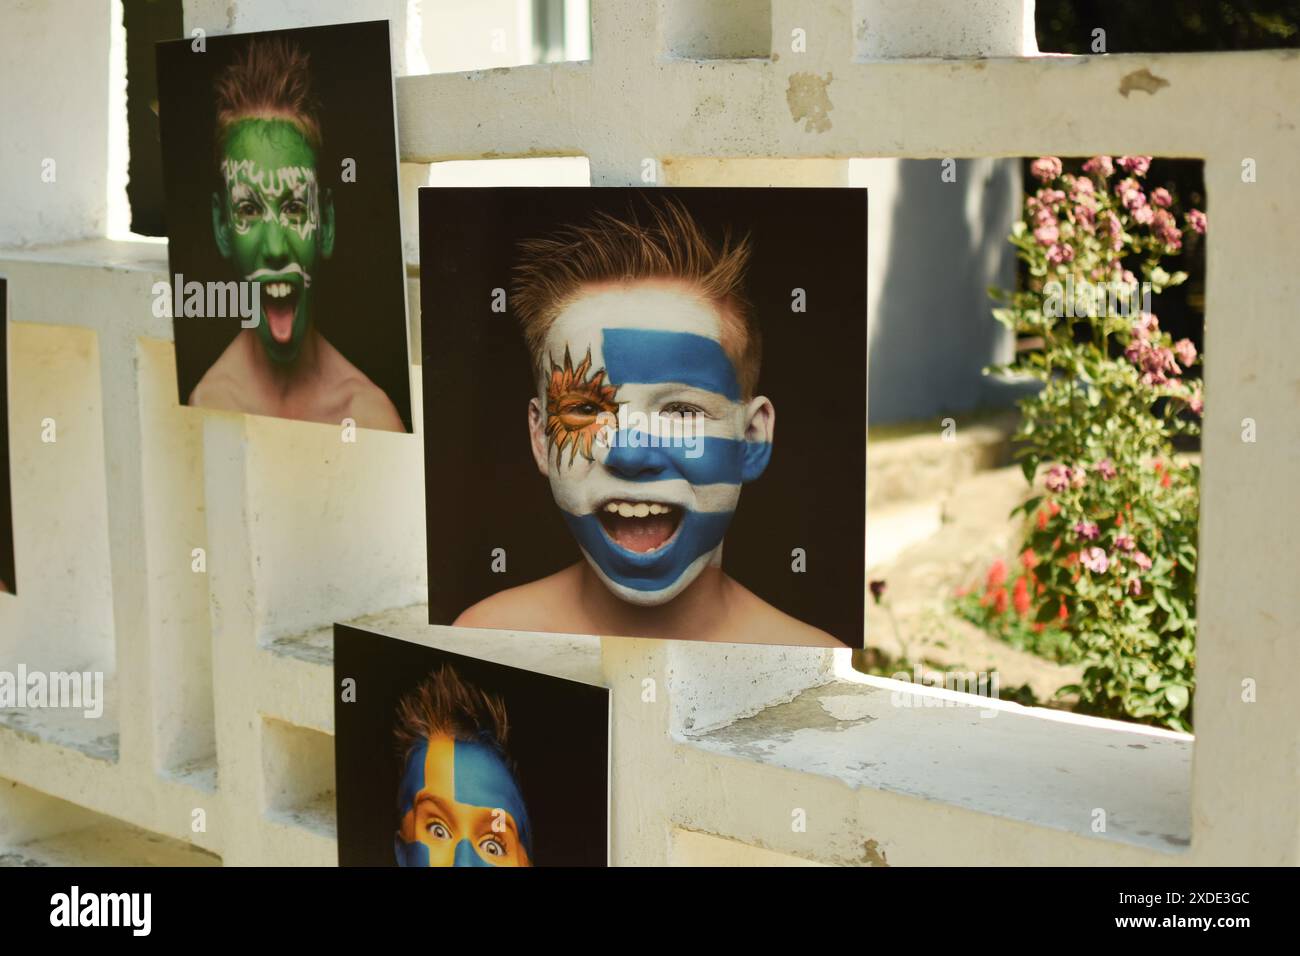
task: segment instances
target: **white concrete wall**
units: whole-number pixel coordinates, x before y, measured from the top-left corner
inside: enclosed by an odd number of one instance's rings
[[[1300,78],[1288,53],[860,62],[852,0],[772,0],[772,58],[694,61],[664,50],[658,3],[595,2],[591,62],[402,78],[397,89],[402,161],[412,165],[498,157],[587,156],[594,183],[637,183],[647,156],[675,182],[846,183],[847,161],[862,157],[1004,157],[1030,154],[1147,153],[1204,157],[1211,223],[1209,271],[1197,733],[1189,787],[1183,775],[1191,740],[1009,708],[990,722],[945,708],[877,711],[895,688],[851,675],[843,653],[427,629],[419,603],[424,573],[418,437],[363,435],[362,455],[345,451],[326,428],[175,408],[167,356],[171,325],[150,315],[148,287],[167,270],[159,245],[99,241],[0,251],[0,272],[11,280],[20,595],[0,597],[0,664],[93,660],[114,671],[109,723],[0,713],[0,780],[0,813],[28,855],[136,858],[135,826],[163,835],[181,860],[328,865],[335,860],[327,739],[333,728],[329,625],[339,616],[455,650],[611,686],[614,700],[613,859],[620,864],[763,861],[846,864],[1023,863],[1155,865],[1300,862],[1300,701],[1290,684],[1300,665],[1292,544],[1300,534],[1300,513],[1287,505],[1300,478],[1293,370],[1300,188],[1288,174],[1300,133],[1275,119],[1275,104],[1300,101]],[[24,242],[36,217],[19,180],[0,183],[0,232]],[[1098,806],[1122,818],[1139,799],[1156,835],[1093,832],[1082,817]],[[202,1],[188,15],[218,28],[263,26],[244,5]],[[53,449],[31,439],[29,421],[49,405],[72,424]],[[22,127],[29,143],[64,134],[66,115],[32,114]],[[95,814],[96,838],[55,841],[70,828],[69,804]],[[1047,757],[1080,776],[1072,803],[1048,785]],[[1126,76],[1146,70],[1168,82],[1154,94],[1119,92]],[[55,238],[97,229],[92,203],[80,204]],[[776,48],[795,27],[807,31],[806,53]],[[188,578],[191,546],[207,548],[207,573]],[[30,371],[43,360],[58,374],[43,386]],[[1001,777],[1018,782],[1014,801],[997,796]],[[1241,441],[1242,419],[1257,422],[1258,441]],[[1258,181],[1242,182],[1243,157],[1257,163]],[[1042,122],[1081,102],[1068,124]],[[990,52],[949,42],[948,55]],[[1242,700],[1245,680],[1256,682],[1255,703]],[[60,585],[70,568],[85,586]]]

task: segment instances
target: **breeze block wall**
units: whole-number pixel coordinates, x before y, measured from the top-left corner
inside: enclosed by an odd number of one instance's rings
[[[1197,737],[989,702],[984,708],[929,706],[946,695],[854,674],[845,652],[427,629],[419,367],[412,368],[417,437],[363,431],[357,444],[340,444],[337,428],[178,407],[170,320],[152,316],[150,288],[168,272],[163,244],[103,239],[109,1],[35,6],[5,0],[0,62],[9,78],[37,68],[44,82],[0,91],[14,148],[0,160],[0,274],[9,278],[10,408],[20,594],[0,597],[0,667],[99,670],[107,675],[108,707],[94,720],[58,711],[0,711],[0,860],[333,865],[332,624],[338,619],[513,665],[605,684],[613,689],[613,862],[838,864],[1300,864],[1300,700],[1288,683],[1300,669],[1294,551],[1300,512],[1289,504],[1300,480],[1295,259],[1300,245],[1294,104],[1300,101],[1300,61],[1290,52],[1040,58],[1033,49],[1032,3],[1011,0],[922,5],[902,0],[594,0],[591,61],[399,77],[397,106],[408,235],[422,166],[451,160],[586,156],[593,184],[707,184],[844,185],[851,159],[1146,154],[1203,158],[1213,232],[1208,261]],[[214,33],[390,17],[397,69],[405,72],[411,5],[385,0],[331,4],[190,0],[185,25]],[[419,357],[418,264],[411,261],[411,354]],[[41,160],[58,160],[58,181],[42,183]],[[58,442],[40,440],[44,419],[58,422]],[[1100,807],[1111,822],[1104,833],[1092,826]],[[1246,418],[1259,437],[1241,440]]]

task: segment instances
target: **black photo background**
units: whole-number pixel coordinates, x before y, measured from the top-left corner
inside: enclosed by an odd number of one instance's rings
[[[16,575],[13,539],[13,514],[11,498],[8,411],[8,316],[7,281],[0,277],[0,592],[16,593]]]
[[[332,190],[336,219],[334,255],[320,266],[314,297],[317,327],[326,339],[388,395],[410,431],[411,421],[404,268],[399,221],[398,173],[388,26],[386,21],[264,32],[288,38],[310,55],[315,93],[321,104],[322,147],[318,163],[321,186]],[[170,271],[184,275],[186,282],[236,279],[214,244],[210,199],[217,184],[214,156],[214,80],[253,34],[206,37],[206,52],[195,53],[188,38],[157,45],[157,70]],[[174,318],[180,401],[186,402],[194,386],[239,331],[239,318]],[[343,160],[355,160],[356,182],[343,182]]]
[[[347,677],[355,680],[356,701],[344,702],[335,694],[335,746],[339,865],[344,866],[396,866],[393,851],[396,793],[402,769],[392,743],[397,701],[439,665],[450,664],[462,678],[504,698],[509,720],[509,752],[514,759],[533,830],[533,863],[540,866],[606,866],[608,851],[609,691],[602,688],[454,654],[336,623],[334,665],[336,692]]]
[[[715,242],[727,228],[754,243],[746,290],[764,337],[759,391],[775,403],[776,429],[771,465],[759,479],[745,487],[723,550],[724,569],[765,601],[857,648],[863,644],[865,491],[867,199],[865,190],[781,188],[657,188],[647,195],[679,199]],[[622,188],[429,188],[420,190],[421,291],[430,621],[449,625],[463,610],[492,593],[541,578],[582,558],[528,449],[527,405],[535,390],[529,360],[514,314],[491,311],[492,289],[508,288],[517,242],[587,219],[596,209],[624,215],[630,206],[644,213],[642,190]],[[494,548],[507,550],[506,573],[490,570]],[[794,548],[806,552],[807,571],[791,572]],[[795,288],[806,292],[807,312],[791,311]]]

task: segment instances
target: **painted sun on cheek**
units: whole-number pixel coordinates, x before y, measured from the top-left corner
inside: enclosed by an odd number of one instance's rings
[[[588,348],[585,359],[574,368],[567,345],[562,366],[551,359],[551,372],[547,396],[547,421],[545,431],[549,447],[555,450],[557,465],[561,463],[564,451],[568,448],[570,466],[581,453],[586,460],[595,461],[592,449],[596,437],[605,426],[609,415],[617,415],[616,387],[605,383],[606,372],[603,368],[590,375],[591,353]]]

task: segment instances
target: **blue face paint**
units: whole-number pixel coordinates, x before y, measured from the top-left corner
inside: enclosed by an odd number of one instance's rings
[[[425,785],[425,769],[428,747],[428,740],[420,740],[408,752],[402,776],[399,782],[397,805],[399,819],[413,807],[416,797]]]
[[[408,843],[402,840],[400,833],[394,835],[394,847],[396,862],[399,867],[422,868],[428,868],[431,864],[428,844],[418,841]]]
[[[520,840],[531,856],[531,834],[527,810],[517,783],[499,752],[491,745],[482,741],[469,741],[457,740],[454,745],[455,757],[455,800],[459,803],[504,810],[512,816],[518,829]]]
[[[717,547],[723,539],[734,512],[687,512],[683,516],[673,541],[653,552],[639,553],[622,548],[611,539],[595,514],[576,516],[562,511],[563,517],[580,545],[614,583],[640,591],[659,591],[673,584],[696,559]]]
[[[647,433],[633,430],[619,430],[612,438],[605,466],[622,479],[634,481],[654,481],[682,479],[693,485],[746,483],[760,476],[770,460],[771,444],[711,436],[697,436],[690,440],[692,447],[664,436],[657,438]],[[656,440],[670,443],[657,446],[650,444]]]
[[[475,849],[469,840],[463,839],[456,844],[452,867],[482,867],[493,868],[493,864],[482,858]]]
[[[741,400],[741,392],[734,366],[718,341],[691,333],[625,328],[602,329],[602,349],[609,381],[617,385],[628,383],[678,383],[721,394],[733,401]]]

